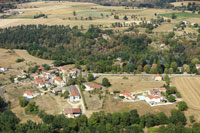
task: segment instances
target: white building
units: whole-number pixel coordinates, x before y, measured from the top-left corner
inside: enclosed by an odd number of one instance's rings
[[[25,91],[23,96],[29,98],[30,99],[34,98],[34,97],[33,93],[29,92],[30,91]]]
[[[161,102],[161,98],[158,96],[149,96],[145,98],[145,101],[150,104],[153,105],[156,103],[157,103]]]
[[[8,68],[0,68],[0,72],[4,72],[8,70]]]
[[[70,86],[70,102],[76,102],[80,101],[81,97],[78,89],[76,86]]]
[[[162,78],[160,74],[156,74],[154,77],[154,80],[157,81],[162,81]]]
[[[66,84],[64,82],[60,77],[56,77],[54,80],[54,82],[57,86],[62,87]]]

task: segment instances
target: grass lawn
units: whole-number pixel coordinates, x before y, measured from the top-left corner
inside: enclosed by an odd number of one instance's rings
[[[177,17],[178,18],[198,18],[196,17],[200,18],[200,14],[195,14],[183,12],[174,12],[174,13]],[[160,14],[158,15],[166,17],[171,18],[173,13],[166,13],[164,14]]]

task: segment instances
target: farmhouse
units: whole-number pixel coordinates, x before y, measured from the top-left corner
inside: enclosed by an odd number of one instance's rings
[[[156,74],[154,77],[154,80],[157,81],[162,81],[162,78],[160,74]]]
[[[72,85],[71,87],[70,85],[70,100],[71,102],[75,102],[80,101],[81,97],[78,89],[76,86]]]
[[[27,91],[25,91],[23,96],[30,99],[34,98],[33,94],[31,92]]]
[[[161,98],[158,96],[149,96],[145,98],[145,101],[151,105],[155,105],[153,104],[157,103],[161,102]]]
[[[99,90],[102,88],[100,85],[94,85],[88,86],[90,85],[85,85],[86,88],[84,89],[87,91],[91,91],[96,89]]]
[[[127,91],[123,91],[125,92],[120,92],[120,95],[118,96],[123,96],[127,99],[132,100],[135,98],[132,96],[131,97],[131,93]]]
[[[81,109],[79,108],[64,108],[64,115],[69,118],[72,118],[77,117],[82,114]]]

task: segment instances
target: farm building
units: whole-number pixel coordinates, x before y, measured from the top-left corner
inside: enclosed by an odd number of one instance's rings
[[[80,108],[64,108],[64,112],[63,110],[65,116],[69,118],[72,118],[77,117],[82,114],[82,112]]]
[[[33,93],[29,92],[30,91],[25,91],[23,96],[30,99],[34,98],[34,97]]]
[[[100,85],[94,85],[88,86],[90,85],[85,85],[86,88],[84,89],[87,91],[91,91],[96,89],[99,90],[102,88]]]
[[[71,102],[75,102],[80,101],[81,97],[78,89],[76,86],[72,85],[71,87],[70,85],[70,100]]]

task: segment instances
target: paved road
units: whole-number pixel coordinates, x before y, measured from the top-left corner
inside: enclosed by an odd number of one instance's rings
[[[0,89],[0,94],[3,99],[5,103],[7,103],[5,98],[2,92],[2,89],[6,86],[1,86]]]
[[[154,74],[112,74],[98,73],[93,73],[94,76],[136,76],[149,77],[153,77],[156,75]],[[200,75],[190,74],[168,74],[169,77],[200,77]],[[165,76],[167,74],[161,74],[161,76]]]

